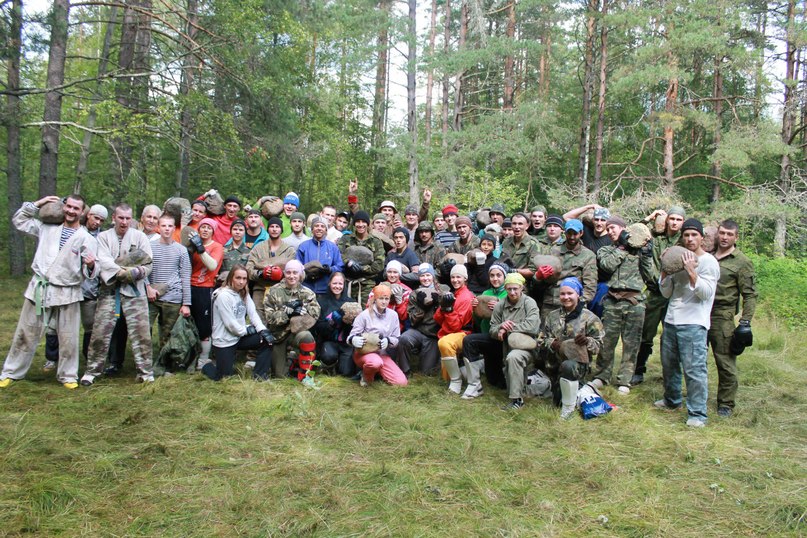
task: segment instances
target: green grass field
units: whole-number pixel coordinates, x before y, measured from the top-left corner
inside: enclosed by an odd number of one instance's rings
[[[544,401],[529,401],[521,413],[502,412],[505,394],[492,390],[473,402],[449,396],[444,385],[433,378],[416,377],[408,388],[395,388],[378,383],[366,390],[342,378],[325,378],[321,391],[308,390],[291,380],[259,384],[240,378],[216,384],[195,376],[179,375],[147,386],[134,384],[134,372],[121,379],[101,379],[93,388],[68,391],[43,372],[41,347],[28,378],[0,392],[0,535],[77,536],[719,536],[806,535],[807,526],[807,336],[787,330],[770,320],[755,321],[755,346],[740,357],[741,388],[734,417],[720,420],[714,411],[714,367],[710,364],[710,421],[704,430],[687,429],[683,412],[655,411],[651,403],[661,395],[659,356],[652,357],[649,379],[623,398],[607,387],[603,394],[620,408],[602,419],[559,421],[558,412]],[[25,280],[0,280],[2,353],[5,357],[17,319]]]

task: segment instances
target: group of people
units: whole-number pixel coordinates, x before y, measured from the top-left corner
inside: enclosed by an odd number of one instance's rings
[[[48,197],[23,204],[12,217],[15,228],[39,239],[20,319],[0,376],[0,389],[26,377],[43,332],[46,340],[46,366],[67,389],[93,385],[101,376],[119,374],[127,338],[131,346],[139,382],[154,381],[153,348],[162,349],[183,317],[193,321],[200,345],[198,356],[190,365],[162,364],[166,374],[195,369],[215,381],[234,374],[238,351],[246,351],[246,365],[257,380],[294,375],[302,381],[316,369],[356,378],[363,387],[380,378],[393,385],[406,385],[414,372],[444,377],[449,392],[470,400],[484,395],[483,381],[508,393],[507,409],[519,410],[528,395],[552,398],[565,419],[574,413],[582,384],[597,389],[613,383],[617,395],[628,395],[632,386],[642,383],[659,323],[663,323],[661,358],[665,396],[654,405],[664,410],[682,407],[682,376],[686,386],[687,425],[705,426],[707,415],[707,346],[711,344],[718,372],[717,414],[731,416],[738,387],[736,356],[752,343],[751,326],[756,300],[753,264],[737,247],[738,224],[726,219],[712,233],[680,207],[654,211],[644,219],[646,234],[607,209],[591,203],[557,216],[540,206],[508,215],[501,203],[464,215],[452,203],[431,214],[431,191],[424,191],[421,206],[407,205],[401,214],[393,201],[383,201],[373,215],[360,207],[355,182],[351,182],[345,212],[329,204],[313,215],[302,214],[297,194],[261,198],[253,209],[234,196],[224,199],[213,189],[192,202],[145,207],[137,223],[128,204],[87,206],[82,196]],[[62,206],[62,223],[44,224],[39,211],[50,203]],[[79,379],[79,324],[83,325],[86,368]],[[621,337],[621,361],[614,353]]]

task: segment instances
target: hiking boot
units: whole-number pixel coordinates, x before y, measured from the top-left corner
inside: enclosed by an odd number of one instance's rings
[[[0,388],[6,388],[10,386],[13,382],[13,381],[15,381],[10,378],[5,378],[1,380],[0,381]]]
[[[729,407],[722,406],[718,408],[717,412],[718,416],[726,418],[731,417],[733,413],[733,409]]]
[[[636,374],[632,376],[630,383],[631,386],[635,386],[641,384],[644,380],[644,375],[642,374]]]
[[[706,423],[701,419],[693,417],[691,417],[687,420],[686,424],[688,427],[692,427],[699,428],[705,427]]]
[[[524,403],[523,399],[520,398],[516,399],[512,399],[508,404],[504,405],[501,409],[507,411],[517,411],[524,407]]]
[[[104,369],[104,375],[109,376],[115,376],[121,373],[122,371],[122,367],[118,365],[114,364],[110,365]]]
[[[484,393],[483,388],[481,382],[479,383],[471,384],[467,385],[466,389],[460,398],[467,400],[476,398],[482,396]]]
[[[56,369],[57,365],[58,364],[54,361],[50,360],[46,360],[42,368],[43,372],[50,372]]]
[[[65,382],[67,383],[63,383],[64,388],[71,390],[78,388],[78,383],[74,382]]]
[[[662,399],[658,400],[653,403],[654,407],[661,410],[674,411],[681,409],[681,406],[671,406],[667,404],[666,400],[662,398]]]
[[[86,374],[81,378],[80,383],[81,385],[87,387],[91,386],[94,384],[95,376],[94,376],[90,374]]]
[[[624,395],[628,395],[630,392],[630,387],[626,386],[619,386],[617,390],[619,394]]]

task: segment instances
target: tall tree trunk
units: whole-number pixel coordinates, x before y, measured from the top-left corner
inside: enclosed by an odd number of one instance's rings
[[[593,65],[596,22],[597,0],[588,0],[587,5],[586,32],[586,41],[584,55],[583,90],[582,103],[581,124],[579,140],[579,150],[578,179],[582,193],[586,194],[588,190],[588,172],[590,141],[591,119],[591,104],[593,89]]]
[[[541,39],[542,47],[539,58],[539,77],[538,84],[540,97],[544,99],[549,95],[550,77],[549,71],[551,46],[552,45],[551,24],[546,24]]]
[[[40,156],[39,191],[40,197],[57,194],[57,179],[58,159],[62,96],[62,92],[59,88],[64,82],[64,76],[68,30],[69,0],[54,0],[50,15],[51,31],[47,72],[46,86],[48,90],[45,96],[42,136],[42,144]]]
[[[512,110],[514,102],[515,86],[514,61],[514,53],[510,52],[505,58],[504,75],[504,83],[503,110]],[[508,45],[515,50],[515,31],[516,25],[515,4],[515,0],[510,0],[507,10],[507,17],[506,36],[508,39]]]
[[[437,0],[432,0],[431,7],[429,42],[429,64],[427,70],[427,78],[424,126],[425,136],[425,145],[428,151],[431,145],[432,125],[432,110],[434,77],[434,70],[433,66],[435,50],[437,10]]]
[[[407,125],[410,136],[409,163],[409,202],[415,205],[419,199],[419,185],[417,151],[417,139],[416,88],[417,52],[417,0],[408,0],[408,41],[407,76]]]
[[[378,194],[383,193],[385,176],[385,167],[381,154],[386,143],[386,134],[385,130],[387,105],[387,73],[389,42],[389,26],[388,22],[390,5],[388,0],[380,0],[378,6],[384,18],[379,30],[377,41],[377,49],[375,90],[373,108],[372,137],[371,141],[373,158],[373,193]]]
[[[138,5],[138,0],[125,0],[118,55],[118,68],[122,74],[134,74],[134,61],[138,27],[137,11],[133,7]],[[127,183],[132,166],[132,146],[125,136],[116,136],[111,139],[113,150],[115,178],[111,185],[114,201],[120,201],[128,198],[128,187]],[[132,77],[126,76],[116,79],[115,93],[117,103],[123,108],[131,111],[135,109],[134,82]],[[125,125],[118,125],[118,127],[125,127]]]
[[[786,72],[784,88],[784,102],[782,124],[781,139],[783,143],[789,146],[791,144],[795,120],[795,114],[798,95],[796,85],[796,71],[797,39],[798,31],[795,14],[795,0],[789,0],[786,30]],[[775,255],[784,256],[786,251],[786,241],[787,223],[782,211],[775,218],[774,249]],[[782,155],[780,167],[779,187],[785,201],[791,189],[791,158],[789,150]]]
[[[716,57],[714,61],[714,71],[713,94],[715,101],[716,126],[714,136],[714,146],[719,148],[722,138],[723,86],[723,78],[721,69],[722,57]],[[721,183],[716,180],[712,182],[712,189],[710,199],[710,203],[714,204],[719,201],[721,188]],[[718,160],[713,163],[711,170],[711,175],[719,178],[722,174],[722,163]]]
[[[25,243],[22,235],[11,223],[11,217],[22,204],[22,186],[21,163],[20,134],[20,97],[12,92],[20,89],[20,67],[22,40],[22,22],[23,0],[13,0],[10,12],[10,24],[7,48],[8,55],[7,72],[7,89],[9,93],[6,95],[7,153],[7,161],[6,165],[9,221],[9,238],[8,249],[9,269],[12,276],[22,275],[25,269]]]
[[[88,165],[89,157],[93,135],[92,129],[95,127],[97,118],[97,106],[94,101],[90,106],[86,122],[87,129],[84,133],[75,173],[74,193],[80,193],[82,189],[82,185]],[[112,36],[117,25],[117,12],[118,6],[113,4],[109,8],[101,55],[99,62],[96,87],[95,92],[95,96],[100,102],[101,96],[102,80],[105,76],[108,70],[108,64],[111,46]]]
[[[198,0],[187,0],[186,7],[187,22],[186,26],[185,51],[186,55],[183,64],[180,82],[179,95],[182,108],[180,116],[179,165],[177,172],[175,191],[176,196],[184,196],[187,191],[190,176],[191,148],[193,133],[193,123],[194,113],[188,101],[188,97],[195,84],[195,65],[197,61],[195,55],[190,52],[193,48],[197,32],[198,18]]]
[[[455,74],[454,91],[454,100],[453,129],[459,132],[462,128],[462,119],[464,110],[464,90],[463,86],[464,70],[462,68]],[[463,0],[461,6],[459,39],[458,44],[458,51],[463,51],[467,37],[468,25],[468,11],[467,0]]]
[[[607,22],[608,0],[602,0],[601,9],[600,49],[599,60],[599,78],[598,109],[596,133],[595,167],[592,191],[595,199],[599,197],[602,181],[602,169],[604,142],[604,130],[607,83],[608,41],[608,27]]]
[[[442,132],[442,147],[446,152],[448,143],[447,138],[449,122],[448,120],[449,112],[449,78],[447,70],[445,70],[442,82],[442,106],[441,108],[442,124],[441,128]],[[450,50],[450,40],[451,36],[450,32],[451,14],[451,0],[445,0],[444,40],[443,47],[444,56],[447,56]]]

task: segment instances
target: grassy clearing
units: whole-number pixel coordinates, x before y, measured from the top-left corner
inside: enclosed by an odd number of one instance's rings
[[[712,393],[709,426],[697,432],[684,427],[684,413],[654,411],[650,404],[661,395],[659,358],[652,358],[649,380],[621,400],[610,387],[603,392],[621,408],[600,420],[559,422],[557,409],[533,400],[518,414],[500,412],[505,396],[492,390],[477,402],[447,396],[444,386],[433,379],[418,378],[404,390],[377,383],[366,391],[342,378],[325,378],[321,391],[306,390],[291,380],[259,384],[237,378],[218,384],[187,376],[160,379],[151,386],[135,385],[134,372],[122,379],[103,380],[91,389],[67,391],[41,371],[41,350],[28,379],[0,392],[0,535],[324,536],[559,536],[574,535],[625,536],[803,535],[807,533],[807,418],[805,336],[762,321],[755,324],[756,346],[741,356],[742,382],[736,415],[724,421],[716,416]],[[0,296],[8,306],[0,314],[1,352],[5,355],[16,322],[24,280],[4,280]]]

